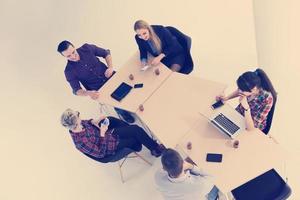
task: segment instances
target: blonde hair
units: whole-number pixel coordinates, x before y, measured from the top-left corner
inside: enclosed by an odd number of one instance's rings
[[[139,21],[136,21],[134,25],[134,29],[135,31],[139,29],[147,29],[149,31],[150,37],[149,39],[152,41],[158,52],[159,53],[161,53],[161,49],[162,49],[161,45],[161,41],[154,31],[153,29],[146,21],[142,20],[137,20]]]
[[[68,109],[64,111],[61,117],[61,124],[65,127],[69,129],[72,129],[76,127],[77,117],[76,113],[72,109]]]

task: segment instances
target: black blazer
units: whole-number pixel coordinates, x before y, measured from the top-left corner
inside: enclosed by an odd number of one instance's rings
[[[164,53],[166,57],[173,56],[184,52],[183,48],[179,43],[177,39],[170,33],[168,29],[160,25],[151,25],[151,26],[161,41],[162,51],[162,53]],[[156,57],[158,55],[154,53],[149,45],[146,40],[141,39],[136,35],[135,34],[135,39],[138,45],[140,53],[140,59],[147,59],[147,54],[148,52],[152,55]]]

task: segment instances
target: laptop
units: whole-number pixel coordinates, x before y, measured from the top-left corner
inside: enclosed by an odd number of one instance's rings
[[[132,88],[133,87],[123,82],[113,91],[113,94],[112,92],[111,97],[118,101],[121,101],[131,90]]]
[[[221,132],[233,139],[239,134],[245,130],[245,121],[244,117],[233,108],[227,104],[224,104],[224,105],[212,111],[209,116],[207,116],[202,113],[199,113],[209,120],[210,123],[214,126]]]

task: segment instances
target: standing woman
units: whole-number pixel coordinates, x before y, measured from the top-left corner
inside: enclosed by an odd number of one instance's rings
[[[237,97],[239,97],[240,104],[237,106],[236,110],[244,116],[246,121],[246,126],[247,130],[253,130],[254,128],[258,128],[263,131],[267,125],[267,118],[270,111],[273,105],[274,101],[272,94],[276,94],[276,93],[269,79],[263,70],[259,69],[253,72],[248,71],[239,76],[237,83],[238,89],[226,97],[222,95],[217,96],[217,100],[227,101],[228,100]]]
[[[179,72],[182,68],[185,60],[185,56],[183,47],[179,43],[177,39],[168,31],[168,29],[163,26],[159,25],[150,25],[146,22],[142,20],[137,20],[134,25],[134,29],[136,33],[135,38],[139,48],[140,54],[140,59],[143,67],[148,64],[156,66],[161,62],[168,67],[173,71]],[[149,52],[154,58],[151,63],[148,63],[147,56]]]

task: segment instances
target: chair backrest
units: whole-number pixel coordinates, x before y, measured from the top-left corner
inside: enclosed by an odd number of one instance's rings
[[[273,99],[273,104],[271,109],[268,114],[267,119],[266,126],[262,131],[267,135],[269,133],[271,126],[272,122],[275,109],[277,98],[277,93],[273,94],[272,93]]]
[[[101,158],[97,158],[88,154],[84,153],[86,156],[94,160],[102,163],[115,162],[119,160],[120,160],[125,157],[131,153],[135,151],[136,150],[133,150],[129,148],[124,148],[118,151],[113,155],[111,155]]]
[[[188,74],[193,70],[193,66],[194,66],[192,58],[190,53],[191,45],[192,41],[190,37],[184,34],[180,31],[174,27],[170,26],[168,26],[166,27],[173,36],[176,37],[176,38],[180,44],[184,49],[186,53],[186,59],[184,65],[180,71],[180,73],[187,74]]]
[[[272,94],[273,98],[273,104],[271,109],[268,114],[267,118],[266,127],[262,130],[266,135],[268,134],[271,127],[272,122],[275,109],[277,100],[277,93],[272,83],[266,74],[262,69],[259,68],[255,71],[258,72],[259,70],[259,74],[263,75],[265,78],[266,79],[265,82],[267,84],[266,87],[268,87],[268,91]]]
[[[235,189],[231,191],[233,196],[237,200],[284,200],[288,198],[291,194],[291,189],[287,184],[281,177],[274,169],[272,169],[268,171],[249,181]]]

